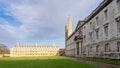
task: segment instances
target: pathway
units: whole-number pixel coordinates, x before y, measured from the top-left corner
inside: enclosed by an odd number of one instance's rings
[[[109,64],[97,62],[85,60],[82,60],[71,57],[68,57],[68,58],[78,62],[82,62],[88,64],[95,66],[98,68],[120,68],[120,66],[116,65]]]

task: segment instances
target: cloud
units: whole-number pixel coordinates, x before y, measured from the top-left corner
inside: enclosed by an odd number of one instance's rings
[[[79,19],[83,19],[93,10],[89,11],[89,10],[94,8],[102,1],[100,0],[90,0],[92,1],[84,0],[10,0],[12,1],[4,0],[0,0],[0,3],[5,6],[1,8],[4,10],[2,10],[5,15],[6,13],[6,16],[10,16],[11,17],[15,20],[21,24],[17,26],[9,25],[14,23],[11,22],[6,19],[0,20],[0,22],[4,22],[2,23],[0,23],[0,31],[2,31],[4,36],[7,35],[7,37],[6,39],[22,40],[28,40],[28,41],[33,40],[30,42],[33,42],[35,40],[56,40],[56,42],[61,43],[62,47],[64,46],[64,25],[66,22],[68,16],[71,16],[73,20],[73,26],[75,27]],[[2,36],[1,34],[0,38]],[[6,34],[3,33],[8,33]],[[23,41],[25,42],[27,41]],[[93,6],[95,7],[92,7]]]

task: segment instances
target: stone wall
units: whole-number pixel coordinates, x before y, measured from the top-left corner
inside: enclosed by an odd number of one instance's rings
[[[107,1],[103,1],[99,6],[99,7],[95,8],[97,9],[93,11],[90,15],[91,16],[86,17],[84,21],[84,24],[79,26],[80,27],[76,27],[79,29],[76,29],[70,37],[66,40],[67,46],[67,50],[66,55],[71,56],[74,54],[75,54],[74,56],[76,56],[76,52],[77,51],[76,44],[74,40],[74,38],[77,34],[77,32],[81,31],[82,33],[82,38],[83,38],[82,42],[83,42],[82,44],[82,49],[81,46],[79,43],[79,49],[81,53],[81,48],[82,50],[82,52],[83,56],[81,57],[85,56],[83,57],[96,57],[105,58],[116,59],[120,59],[120,52],[117,52],[117,49],[120,49],[120,45],[119,48],[117,44],[120,40],[120,32],[118,32],[117,25],[117,23],[115,19],[120,16],[120,9],[119,11],[117,2],[120,0],[105,0]],[[74,48],[74,52],[73,50]],[[109,5],[106,5],[107,4]]]

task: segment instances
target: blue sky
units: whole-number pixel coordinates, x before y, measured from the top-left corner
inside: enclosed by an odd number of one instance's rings
[[[102,1],[103,0],[0,0],[0,43],[4,44],[10,48],[18,43],[20,43],[26,45],[33,45],[37,42],[40,45],[51,45],[55,43],[59,45],[60,48],[64,48],[64,35],[65,29],[64,27],[68,16],[71,16],[73,27],[74,29],[77,24],[79,20],[82,20],[90,14]]]

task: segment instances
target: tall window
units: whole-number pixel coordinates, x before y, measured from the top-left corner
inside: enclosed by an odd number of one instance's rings
[[[90,22],[90,27],[91,31],[92,29],[93,25],[92,27],[92,22]]]
[[[86,35],[84,35],[84,43],[86,43]]]
[[[92,52],[92,45],[90,48],[90,52]]]
[[[118,22],[117,23],[117,30],[119,34],[120,32],[120,21]]]
[[[96,31],[96,39],[99,39],[99,29],[94,30]]]
[[[108,36],[108,23],[104,25],[104,31],[106,36]]]
[[[90,32],[90,39],[92,42],[92,32]]]
[[[104,12],[105,18],[106,21],[108,18],[108,11],[107,8]]]
[[[108,42],[106,45],[105,43],[105,52],[109,52],[110,50]]]
[[[99,20],[98,19],[100,18],[96,17],[96,23],[98,27],[99,23]]]
[[[77,55],[79,55],[79,43],[77,43]]]
[[[96,52],[99,52],[99,45],[97,45],[96,48]]]
[[[118,10],[120,11],[120,0],[117,1]]]
[[[120,52],[120,42],[118,42],[117,45],[117,52]]]

